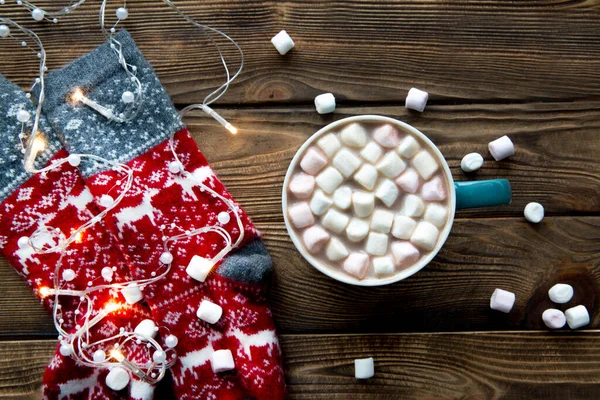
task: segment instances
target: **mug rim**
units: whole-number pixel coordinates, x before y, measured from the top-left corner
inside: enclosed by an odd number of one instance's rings
[[[390,117],[369,114],[349,117],[335,121],[325,126],[310,136],[296,152],[290,163],[283,183],[282,194],[282,208],[286,229],[293,243],[304,259],[320,272],[340,282],[358,286],[382,286],[401,281],[415,274],[429,264],[446,242],[454,222],[456,202],[456,196],[453,177],[447,162],[442,153],[432,141],[420,131],[411,125]],[[388,277],[367,279],[360,280],[346,273],[342,269],[337,270],[316,259],[304,249],[304,245],[292,227],[287,214],[287,189],[292,175],[305,151],[309,147],[326,132],[330,132],[338,126],[353,122],[365,122],[368,121],[387,122],[407,130],[422,140],[437,157],[446,176],[448,185],[448,202],[449,216],[443,230],[440,233],[436,247],[417,263],[408,268],[397,271]]]

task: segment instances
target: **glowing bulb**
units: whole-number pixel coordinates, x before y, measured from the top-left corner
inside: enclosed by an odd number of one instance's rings
[[[112,349],[110,352],[110,356],[119,362],[122,362],[125,358],[124,354],[119,350],[117,349]]]
[[[36,154],[46,149],[46,143],[43,137],[38,134],[34,140],[33,142],[32,149],[32,153]]]
[[[118,310],[121,308],[121,304],[117,303],[113,301],[110,301],[106,303],[104,307],[104,311],[107,313],[110,313]]]
[[[81,231],[79,232],[75,235],[74,240],[77,243],[81,243],[83,238],[83,232]]]
[[[228,122],[225,126],[225,127],[228,131],[234,135],[238,133],[238,129],[229,123]]]
[[[50,288],[46,287],[40,287],[39,290],[39,295],[43,298],[44,298],[51,294],[51,292]]]
[[[85,96],[84,95],[83,91],[79,88],[75,88],[73,94],[72,92],[71,98],[72,102],[77,103],[82,101]]]

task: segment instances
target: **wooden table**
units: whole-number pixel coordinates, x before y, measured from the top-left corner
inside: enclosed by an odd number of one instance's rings
[[[280,332],[291,399],[496,399],[600,399],[600,336],[595,329],[599,326],[600,255],[600,1],[464,1],[179,1],[175,2],[195,19],[224,30],[239,42],[247,56],[243,74],[215,108],[241,130],[234,138],[200,112],[185,120],[211,164],[263,232],[275,263],[272,306]],[[285,231],[280,203],[283,178],[293,154],[310,135],[333,120],[357,114],[380,114],[401,119],[428,134],[446,156],[456,180],[508,177],[515,195],[511,206],[458,212],[448,242],[429,267],[404,282],[374,289],[341,285],[318,272],[301,258]],[[223,79],[213,48],[160,1],[129,1],[130,16],[125,24],[179,107],[199,101]],[[42,372],[55,348],[56,336],[51,320],[16,273],[3,261],[0,266],[0,398],[38,399]],[[89,0],[82,8],[58,24],[36,23],[11,1],[0,7],[0,15],[14,18],[37,30],[46,46],[51,70],[89,51],[103,41],[97,26],[98,1]],[[586,330],[551,332],[545,331],[540,315],[548,306],[547,289],[558,281],[573,284],[576,298],[568,305],[585,304],[593,318]],[[4,42],[0,50],[0,72],[26,87],[35,78],[35,57]],[[513,138],[517,154],[508,161],[494,162],[487,151],[487,142],[505,134]],[[516,307],[509,315],[489,311],[489,297],[496,286],[517,293]],[[402,105],[408,89],[414,86],[430,92],[430,102],[424,114],[407,111]],[[376,359],[376,377],[364,383],[353,379],[353,359],[370,356]],[[459,166],[462,155],[475,151],[485,154],[485,168],[470,177],[462,173]],[[334,115],[320,116],[314,111],[313,98],[322,92],[333,92],[339,105]],[[284,27],[295,40],[296,48],[282,58],[268,40]],[[535,200],[546,206],[546,219],[537,226],[522,219],[524,205]]]

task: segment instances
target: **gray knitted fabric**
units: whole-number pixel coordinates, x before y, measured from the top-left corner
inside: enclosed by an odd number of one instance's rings
[[[128,64],[137,67],[136,76],[142,82],[143,103],[139,112],[131,122],[120,123],[109,120],[84,104],[72,104],[69,99],[75,88],[82,88],[87,98],[93,100],[117,114],[121,113],[126,106],[121,97],[124,91],[135,92],[136,86],[128,77],[123,68],[119,63],[117,54],[107,42],[61,69],[49,73],[46,78],[46,100],[44,104],[44,111],[50,122],[70,153],[83,153],[95,155],[125,163],[164,141],[173,133],[184,127],[167,94],[149,64],[141,54],[130,35],[125,30],[115,34],[115,39],[121,43],[125,59]],[[79,167],[86,178],[107,167],[84,159]]]
[[[255,239],[236,252],[230,253],[219,267],[217,271],[218,274],[237,281],[249,283],[257,283],[262,284],[268,281],[272,267],[272,261],[262,240],[260,239]]]
[[[21,109],[28,111],[32,117],[26,124],[25,133],[29,133],[33,126],[36,108],[29,98],[28,100],[21,88],[0,75],[0,202],[5,200],[8,196],[32,176],[23,166],[23,156],[20,136],[22,123],[18,121],[17,114]],[[46,165],[48,161],[62,146],[43,117],[39,120],[39,130],[43,135],[47,145],[45,150],[39,153],[36,159],[35,168],[41,168]]]

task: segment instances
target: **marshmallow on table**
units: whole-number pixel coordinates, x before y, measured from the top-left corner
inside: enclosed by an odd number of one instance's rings
[[[423,185],[421,191],[421,195],[424,200],[431,201],[442,201],[447,197],[446,186],[441,178],[437,176]]]
[[[439,204],[433,203],[427,206],[424,216],[424,220],[431,223],[437,227],[440,228],[445,225],[446,221],[447,213],[447,208]]]
[[[316,109],[319,114],[326,114],[334,112],[336,107],[336,103],[334,95],[331,93],[325,93],[315,97],[314,103]]]
[[[395,182],[405,192],[413,194],[417,192],[419,188],[420,184],[420,177],[414,169],[410,168],[396,178]]]
[[[311,175],[315,175],[328,163],[327,159],[324,154],[320,151],[314,148],[309,148],[302,159],[300,163],[300,167],[307,173]]]
[[[391,234],[398,239],[402,239],[409,240],[417,224],[417,222],[411,218],[403,215],[396,215],[394,218],[393,225],[391,230]]]
[[[147,337],[153,338],[157,335],[158,329],[155,323],[150,319],[144,319],[135,327],[134,332],[135,333]]]
[[[419,217],[423,214],[425,207],[424,203],[420,197],[412,194],[409,194],[404,196],[401,204],[400,211],[401,214],[410,217]]]
[[[297,228],[302,228],[307,227],[314,224],[315,220],[308,203],[304,202],[295,204],[288,208],[288,215],[293,225]]]
[[[373,133],[373,139],[382,146],[386,148],[393,148],[399,145],[400,140],[398,131],[395,127],[390,124],[386,124],[375,129]]]
[[[399,154],[406,158],[412,158],[420,149],[420,145],[414,137],[410,136],[406,136],[401,142],[397,150]]]
[[[412,164],[414,168],[419,174],[423,179],[427,180],[438,170],[439,166],[437,162],[433,156],[427,151],[423,150],[416,155],[412,160]]]
[[[372,230],[377,231],[383,233],[389,233],[391,227],[393,222],[394,216],[392,212],[384,210],[376,210],[373,214],[370,226]]]
[[[418,247],[429,251],[433,250],[436,244],[439,235],[439,231],[437,227],[430,223],[425,221],[421,221],[423,222],[418,223],[410,239],[411,242]]]
[[[330,236],[324,229],[317,225],[310,227],[304,231],[302,235],[304,243],[309,252],[313,253],[317,253],[320,251],[330,238]]]
[[[508,157],[514,155],[514,146],[512,142],[508,136],[503,136],[493,141],[488,144],[488,148],[491,154],[496,161],[499,161]]]
[[[115,391],[120,391],[124,389],[128,385],[130,381],[130,377],[128,372],[124,368],[118,367],[113,367],[106,376],[105,381],[106,385],[111,389]]]
[[[365,146],[367,142],[368,136],[366,129],[359,123],[351,123],[342,129],[340,133],[340,137],[342,142],[351,147],[361,148]]]
[[[363,359],[355,359],[355,379],[368,379],[374,377],[374,362],[373,358],[367,358]]]
[[[357,216],[362,218],[366,217],[370,215],[374,208],[374,195],[370,193],[359,191],[352,193],[352,197],[353,207],[354,211]]]
[[[558,329],[563,328],[566,322],[566,318],[565,314],[561,311],[556,309],[548,309],[543,312],[542,317],[544,323],[548,328],[553,329]]]
[[[343,177],[338,170],[332,167],[328,167],[317,176],[315,180],[317,185],[324,191],[330,194],[334,192],[337,187],[341,184],[344,178]]]
[[[383,153],[383,149],[376,143],[371,141],[360,151],[360,156],[367,161],[373,164],[377,162]]]
[[[354,176],[354,180],[365,188],[370,191],[373,190],[377,180],[378,173],[376,168],[369,164],[363,164],[362,166]]]
[[[540,204],[536,202],[531,202],[526,205],[524,211],[524,215],[527,221],[534,223],[538,223],[542,221],[544,217],[544,207]]]
[[[500,311],[504,313],[509,313],[513,307],[515,302],[516,297],[514,293],[498,288],[494,290],[494,291],[490,299],[490,307],[491,309]]]
[[[334,209],[330,209],[325,215],[322,220],[323,226],[333,232],[337,233],[337,234],[341,233],[345,229],[349,222],[350,218],[346,215]]]
[[[395,183],[387,179],[383,179],[375,191],[375,196],[383,202],[387,207],[391,207],[395,202],[399,195],[399,190]]]
[[[590,319],[589,314],[585,306],[579,304],[578,306],[568,309],[565,312],[567,323],[571,329],[576,329],[584,326],[590,324]]]
[[[344,186],[337,188],[333,195],[333,201],[335,205],[339,208],[343,210],[350,208],[352,201],[352,189],[347,186]]]
[[[398,155],[394,152],[388,152],[383,158],[377,165],[377,170],[386,176],[390,178],[394,178],[406,169],[406,165]]]
[[[280,54],[284,55],[290,51],[294,47],[294,43],[292,39],[284,29],[276,35],[271,39],[271,42]]]
[[[211,302],[207,300],[203,300],[197,310],[196,315],[198,318],[210,324],[214,324],[219,321],[222,315],[223,311],[221,307],[217,304]]]
[[[314,194],[310,202],[310,209],[314,214],[319,216],[325,213],[333,203],[333,200],[327,196],[324,192],[319,189],[317,189]]]
[[[353,242],[358,242],[364,239],[368,235],[369,231],[369,222],[356,218],[352,218],[346,229],[346,234],[349,240]]]
[[[343,267],[344,271],[360,279],[364,278],[367,272],[368,268],[370,264],[370,258],[367,254],[359,252],[352,252],[346,259],[343,263]]]
[[[470,153],[465,155],[461,161],[461,169],[465,172],[472,172],[477,170],[481,168],[484,162],[483,157],[478,153]]]
[[[312,176],[301,172],[294,175],[291,180],[289,184],[289,188],[296,198],[301,199],[306,199],[310,197],[314,189],[315,183],[315,178]]]
[[[317,146],[330,158],[340,149],[341,145],[340,141],[335,134],[331,133],[323,137],[317,141]]]
[[[368,236],[367,241],[365,247],[366,252],[372,255],[378,256],[382,256],[387,253],[388,243],[388,235],[383,233],[375,232],[370,232]]]
[[[407,267],[417,262],[420,257],[420,252],[415,246],[408,242],[394,242],[390,245],[391,249],[392,255],[396,263],[400,267]]]
[[[411,88],[408,93],[406,100],[405,107],[409,109],[415,110],[421,112],[423,112],[426,106],[428,99],[428,93],[424,91],[420,90],[416,88]]]
[[[337,153],[333,159],[332,163],[334,167],[338,169],[344,177],[348,177],[352,175],[358,168],[362,163],[359,157],[347,149],[343,148]]]
[[[348,256],[349,252],[343,243],[337,238],[333,237],[327,245],[325,250],[325,254],[328,259],[332,261],[338,261]]]
[[[395,267],[394,260],[389,256],[385,256],[383,257],[377,257],[373,258],[372,262],[375,274],[378,275],[391,275],[394,271]]]
[[[548,292],[549,297],[552,302],[559,304],[563,304],[568,302],[572,299],[574,292],[572,285],[558,283],[551,287]]]
[[[230,350],[226,349],[214,351],[211,355],[211,367],[214,373],[218,373],[226,371],[233,370],[235,367],[233,356]]]

